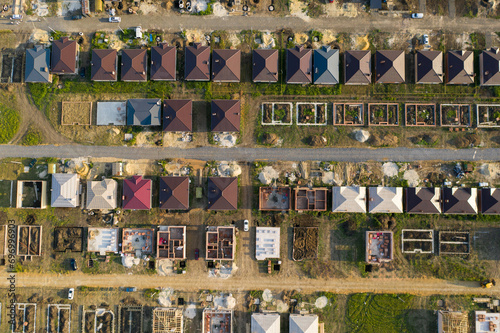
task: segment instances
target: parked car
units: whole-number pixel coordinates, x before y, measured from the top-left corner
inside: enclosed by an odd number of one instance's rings
[[[416,19],[422,19],[424,15],[423,13],[412,13],[411,16],[411,18]]]
[[[137,288],[135,287],[126,287],[125,290],[127,292],[133,292],[137,291]]]
[[[86,75],[86,69],[85,67],[81,67],[79,73],[82,78],[84,78]]]
[[[30,168],[34,167],[35,163],[36,165],[37,160],[36,158],[34,159],[32,159],[28,166]]]
[[[73,257],[70,261],[70,265],[72,269],[72,270],[76,271],[78,268],[76,261]]]
[[[74,292],[75,290],[74,288],[70,288],[69,290],[68,297],[69,300],[73,300],[74,296]]]
[[[423,44],[425,45],[429,45],[429,36],[426,34],[425,33],[422,37]]]
[[[74,20],[78,20],[82,19],[82,15],[75,15],[70,19]]]
[[[113,17],[109,17],[109,22],[112,23],[119,23],[121,22],[121,18],[120,17],[112,16]]]
[[[249,222],[248,220],[244,220],[244,231],[249,231]]]
[[[195,250],[195,260],[198,260],[199,258],[199,250],[197,247]]]
[[[11,19],[14,20],[22,20],[23,18],[23,16],[19,14],[16,14],[12,15]]]

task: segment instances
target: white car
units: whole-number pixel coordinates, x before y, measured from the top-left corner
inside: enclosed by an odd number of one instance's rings
[[[73,300],[74,296],[74,292],[75,290],[74,288],[70,288],[69,290],[68,297],[69,300]]]
[[[120,23],[121,21],[121,17],[112,16],[110,17],[109,18],[109,22],[112,23]]]
[[[244,231],[249,231],[249,222],[248,220],[244,220]]]
[[[429,45],[429,36],[426,34],[425,33],[422,37],[423,43],[425,45]]]
[[[421,19],[425,16],[424,15],[423,13],[412,13],[411,16],[411,18],[416,19]]]

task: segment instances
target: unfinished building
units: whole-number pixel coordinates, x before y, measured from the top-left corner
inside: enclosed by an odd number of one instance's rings
[[[206,260],[234,260],[234,255],[236,246],[235,227],[223,226],[225,227],[217,226],[208,226],[206,233]]]
[[[290,210],[290,196],[291,190],[288,186],[282,187],[259,187],[259,210],[264,211],[286,211]]]
[[[318,254],[319,235],[319,231],[318,227],[295,227],[293,230],[293,242],[292,259],[295,261],[301,261],[305,259],[316,259]]]
[[[153,313],[152,333],[184,333],[183,324],[183,314],[182,309],[172,308],[154,308]]]
[[[384,262],[388,262],[393,260],[393,232],[389,231],[366,231],[366,262],[370,264],[379,264]]]
[[[255,255],[257,260],[260,260],[280,258],[280,227],[256,227],[256,234]]]
[[[143,333],[144,310],[142,306],[124,306],[118,305],[118,332],[123,333]]]
[[[17,228],[17,249],[16,254],[19,256],[26,256],[28,259],[32,256],[40,256],[42,247],[42,226],[34,225],[19,225]]]
[[[485,311],[475,311],[475,333],[483,333],[498,332],[500,323],[500,313],[488,313]]]
[[[32,208],[45,209],[47,206],[47,182],[39,180],[27,180],[23,181],[17,181],[16,208]]]
[[[118,252],[118,238],[119,228],[88,228],[88,233],[87,252],[95,252],[104,255],[108,252]]]
[[[122,253],[128,253],[135,254],[136,257],[140,257],[145,254],[149,254],[153,253],[153,241],[154,231],[151,229],[144,229],[126,228],[122,228]]]
[[[233,310],[218,309],[220,310],[212,309],[204,309],[202,317],[202,333],[233,333],[233,326],[232,322],[233,316]]]
[[[447,311],[440,310],[438,313],[438,333],[469,333],[468,326],[468,314],[466,311],[460,312],[462,311]]]
[[[68,251],[73,252],[82,252],[83,248],[83,227],[56,227],[54,230],[54,242],[53,247],[55,252],[64,252]]]
[[[470,253],[470,233],[467,231],[439,231],[439,254],[462,254],[466,255]]]
[[[425,253],[430,254],[434,253],[434,230],[410,229],[402,229],[402,253]]]
[[[295,211],[326,211],[327,206],[326,202],[327,198],[327,188],[316,188],[300,187],[295,188]]]
[[[171,259],[173,260],[178,259],[186,259],[186,226],[159,226],[157,233],[157,259]]]

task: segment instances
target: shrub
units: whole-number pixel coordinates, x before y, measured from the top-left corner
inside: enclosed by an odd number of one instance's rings
[[[37,145],[41,143],[42,143],[43,139],[41,132],[37,129],[30,127],[27,133],[23,136],[21,144],[24,145],[28,146]]]
[[[18,131],[20,122],[20,117],[16,110],[6,108],[0,104],[0,143],[6,143],[10,141]]]

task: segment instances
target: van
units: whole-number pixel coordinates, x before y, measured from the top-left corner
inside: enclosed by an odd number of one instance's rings
[[[422,19],[424,15],[423,13],[412,13],[411,16],[411,18],[416,19]]]

